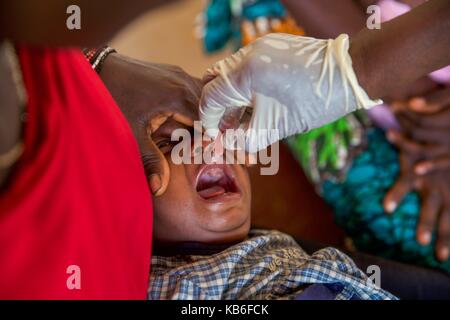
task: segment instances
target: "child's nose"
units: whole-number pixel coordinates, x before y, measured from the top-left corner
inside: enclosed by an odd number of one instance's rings
[[[192,147],[192,155],[193,157],[201,155],[204,156],[207,154],[211,157],[212,157],[212,160],[217,159],[223,157],[224,153],[224,150],[222,142],[219,136],[216,140],[202,140],[201,144],[197,143],[197,144],[194,143]]]

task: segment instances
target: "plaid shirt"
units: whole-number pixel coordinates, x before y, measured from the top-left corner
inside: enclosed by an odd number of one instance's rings
[[[249,239],[228,248],[216,254],[205,256],[182,255],[170,257],[154,256],[152,260],[148,298],[152,300],[162,299],[199,300],[272,299],[295,299],[311,284],[323,284],[334,291],[336,299],[396,299],[393,295],[375,286],[347,255],[333,248],[325,248],[311,255],[302,250],[292,237],[277,231],[271,231],[253,230]]]

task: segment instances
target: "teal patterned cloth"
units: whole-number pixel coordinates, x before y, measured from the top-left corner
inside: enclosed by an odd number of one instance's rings
[[[210,0],[204,14],[205,19],[204,38],[203,40],[205,52],[210,53],[223,49],[231,40],[233,47],[237,50],[241,44],[240,23],[242,19],[253,20],[259,17],[284,17],[286,13],[284,6],[277,0]]]
[[[383,130],[372,128],[367,130],[367,149],[354,158],[344,181],[339,182],[325,181],[322,186],[322,197],[335,208],[335,220],[339,225],[343,226],[357,248],[366,251],[389,258],[441,269],[450,273],[450,261],[442,263],[435,259],[434,248],[435,238],[429,246],[421,246],[416,241],[416,227],[419,215],[420,203],[418,195],[412,192],[407,195],[397,209],[392,215],[387,215],[382,206],[382,201],[386,192],[393,184],[399,173],[398,151],[386,140]]]

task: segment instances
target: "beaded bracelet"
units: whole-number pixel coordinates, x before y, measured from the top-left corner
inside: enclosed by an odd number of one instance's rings
[[[99,49],[87,49],[83,50],[84,54],[86,58],[89,62],[94,70],[98,73],[100,73],[104,61],[109,54],[116,52],[116,50],[108,46],[105,46]]]

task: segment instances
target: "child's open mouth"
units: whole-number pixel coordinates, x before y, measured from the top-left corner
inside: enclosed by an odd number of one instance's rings
[[[236,183],[231,170],[227,165],[214,164],[212,165],[206,165],[201,168],[197,176],[196,190],[201,197],[206,200],[221,200],[226,197],[239,195],[240,191]]]

